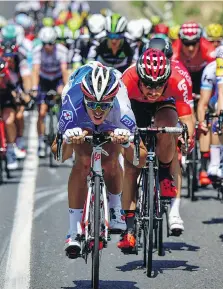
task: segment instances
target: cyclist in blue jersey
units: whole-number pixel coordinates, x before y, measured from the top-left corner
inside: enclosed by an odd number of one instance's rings
[[[90,168],[92,147],[88,143],[84,143],[85,136],[94,132],[106,132],[112,136],[112,142],[103,146],[109,155],[102,158],[102,166],[104,170],[104,178],[109,194],[110,209],[116,207],[116,221],[122,223],[121,204],[118,210],[117,203],[120,204],[123,180],[123,171],[119,162],[119,155],[122,152],[128,161],[133,162],[134,147],[129,142],[129,134],[134,131],[136,126],[135,119],[128,97],[126,88],[121,81],[116,70],[103,66],[98,62],[93,62],[78,69],[70,76],[68,84],[65,87],[62,94],[62,105],[59,119],[58,128],[63,135],[64,140],[62,148],[63,152],[63,161],[71,157],[73,152],[75,152],[75,164],[72,169],[68,185],[69,213],[70,223],[70,227],[65,247],[68,257],[70,254],[78,256],[81,248],[80,244],[81,228],[80,224],[87,191],[87,178]],[[141,149],[140,166],[144,164],[146,156],[146,150],[141,143]],[[56,140],[52,146],[52,152],[56,152],[57,147]]]

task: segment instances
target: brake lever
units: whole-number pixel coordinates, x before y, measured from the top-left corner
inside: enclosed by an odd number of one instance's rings
[[[57,133],[57,149],[56,156],[56,160],[59,161],[61,160],[61,152],[63,140],[63,137],[61,133]]]
[[[138,129],[136,129],[134,136],[134,151],[133,164],[134,166],[138,166],[139,164],[139,151],[140,137]]]

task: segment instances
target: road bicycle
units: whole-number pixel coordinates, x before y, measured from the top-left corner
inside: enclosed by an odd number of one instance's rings
[[[4,178],[3,176],[5,170],[7,178],[10,178],[10,174],[8,169],[7,168],[7,160],[6,155],[7,147],[5,131],[5,124],[0,113],[0,185],[4,182]]]
[[[46,124],[45,142],[46,144],[46,155],[47,155],[53,142],[54,141],[57,134],[57,127],[58,117],[57,117],[59,109],[59,97],[56,91],[50,89],[47,93],[43,93],[46,95],[45,99],[45,103],[48,105],[48,114]],[[50,167],[54,167],[54,157],[51,151],[50,150],[49,157],[49,163]]]
[[[144,264],[147,268],[147,276],[151,278],[152,272],[153,249],[157,247],[158,255],[163,256],[163,216],[168,216],[168,206],[170,203],[171,198],[162,197],[159,184],[159,165],[157,157],[155,153],[156,143],[156,135],[159,133],[181,134],[185,141],[185,150],[187,150],[187,143],[188,135],[187,126],[183,125],[182,127],[156,127],[138,128],[135,133],[134,142],[136,149],[136,158],[135,165],[137,165],[139,160],[139,148],[140,136],[145,139],[144,143],[146,146],[148,152],[147,157],[146,164],[141,171],[138,183],[138,200],[137,204],[135,228],[137,241],[136,246],[140,246],[140,239],[143,239],[142,245],[143,249],[143,260]],[[169,237],[169,233],[168,220],[167,223],[167,237]],[[136,253],[138,252],[138,248],[136,248]]]
[[[88,183],[88,191],[83,213],[82,218],[82,224],[81,249],[80,256],[84,258],[86,264],[91,253],[92,265],[92,272],[91,276],[93,289],[99,289],[99,272],[100,260],[102,252],[102,249],[107,247],[108,239],[109,218],[108,205],[108,201],[105,183],[104,182],[104,175],[101,163],[102,155],[108,156],[108,153],[101,147],[105,144],[111,142],[111,137],[107,136],[103,133],[93,133],[93,136],[85,136],[85,141],[91,144],[93,148],[91,159],[91,165]],[[60,152],[63,140],[61,135],[57,135],[57,159],[60,160]]]
[[[214,118],[216,122],[215,125],[215,130],[218,135],[221,136],[223,131],[223,110],[221,110],[219,115],[218,115],[215,113],[206,112],[205,118],[208,128],[213,120]],[[218,198],[222,203],[223,201],[223,179],[216,177],[211,177],[213,187],[218,190]]]
[[[186,166],[185,172],[186,176],[187,184],[187,197],[190,198],[191,201],[195,201],[195,193],[198,189],[198,166],[199,162],[198,151],[198,126],[197,122],[195,127],[194,144],[194,148],[192,152],[188,155],[185,162]]]

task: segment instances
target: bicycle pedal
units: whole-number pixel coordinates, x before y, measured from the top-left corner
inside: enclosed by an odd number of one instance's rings
[[[137,255],[137,252],[135,247],[133,248],[122,248],[121,251],[124,255],[128,255],[132,254]]]

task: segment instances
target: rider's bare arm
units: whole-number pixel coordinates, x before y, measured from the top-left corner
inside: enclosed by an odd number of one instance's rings
[[[218,97],[217,110],[217,114],[220,114],[220,111],[223,110],[223,83],[218,83]]]
[[[205,111],[207,110],[208,104],[212,94],[212,90],[209,90],[201,89],[199,103],[198,101],[197,114],[198,120],[199,122],[203,122],[205,119]]]
[[[186,115],[179,117],[180,121],[185,124],[187,125],[188,129],[189,138],[190,137],[192,137],[194,133],[195,128],[194,127],[193,115],[191,113],[190,115]]]
[[[64,86],[68,81],[68,75],[69,77],[68,72],[68,68],[67,63],[61,63],[61,69]]]
[[[73,144],[66,144],[64,141],[62,149],[62,163],[71,157],[73,153]],[[56,159],[57,147],[57,140],[56,137],[51,147],[51,150],[54,155],[55,160]]]
[[[39,78],[40,68],[40,64],[35,64],[33,65],[32,74],[32,88],[36,88],[37,90],[39,83]]]

